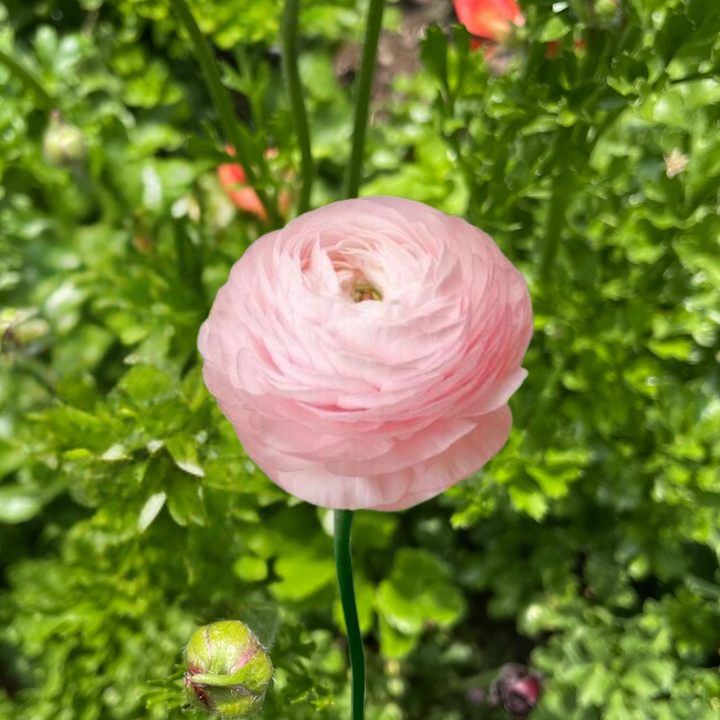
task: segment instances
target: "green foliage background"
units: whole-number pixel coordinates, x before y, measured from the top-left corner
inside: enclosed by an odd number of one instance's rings
[[[395,78],[392,91],[375,101],[362,194],[400,194],[462,216],[489,232],[529,279],[537,329],[526,362],[530,378],[511,402],[516,424],[507,447],[482,472],[432,501],[404,513],[357,513],[354,537],[358,597],[369,662],[369,719],[480,720],[505,716],[470,700],[505,661],[526,662],[547,673],[546,692],[534,720],[712,720],[720,715],[720,216],[720,17],[716,0],[627,0],[610,28],[591,27],[567,3],[527,0],[527,32],[504,75],[492,75],[464,32],[430,29],[422,45],[423,71]],[[214,168],[222,159],[219,126],[188,43],[163,0],[2,0],[0,49],[35,73],[88,143],[87,162],[64,170],[49,165],[41,150],[50,109],[0,63],[0,297],[3,338],[0,360],[0,717],[16,720],[129,720],[181,718],[181,651],[195,627],[220,618],[242,618],[270,645],[277,678],[263,711],[267,718],[349,718],[348,671],[333,564],[330,514],[285,496],[250,463],[202,383],[194,340],[217,289],[244,248],[267,228],[234,210],[219,188]],[[271,168],[277,185],[293,186],[298,158],[276,53],[280,4],[271,0],[195,0],[193,9],[216,46],[227,82],[260,152],[268,142],[280,148]],[[333,70],[339,44],[360,39],[365,2],[304,0],[302,63],[319,177],[312,200],[315,206],[338,198],[351,127],[350,87]],[[663,158],[674,150],[688,156],[685,170],[670,178]],[[386,26],[396,30],[409,3],[389,3]]]

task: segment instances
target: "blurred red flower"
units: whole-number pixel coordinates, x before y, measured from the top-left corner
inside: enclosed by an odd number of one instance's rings
[[[553,40],[548,43],[547,52],[547,57],[552,60],[557,54],[560,44],[558,40]],[[585,42],[581,39],[576,39],[574,42],[574,49],[577,51],[582,51],[585,47]]]
[[[244,170],[241,165],[228,163],[218,166],[217,170],[219,181],[228,198],[242,211],[255,216],[263,221],[267,220],[267,212],[254,189],[246,185],[247,181]],[[281,192],[278,199],[280,212],[284,215],[289,210],[291,202],[288,192]],[[265,159],[277,157],[278,151],[274,147],[265,152]],[[235,157],[235,151],[233,147],[228,145],[225,149],[230,156]]]
[[[512,0],[454,0],[455,10],[460,22],[465,25],[470,33],[479,37],[501,42],[508,38],[513,25],[521,26],[525,24],[525,18],[519,6]]]

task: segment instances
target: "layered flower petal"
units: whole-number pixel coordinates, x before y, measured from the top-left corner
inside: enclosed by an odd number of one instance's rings
[[[376,197],[339,202],[310,212],[256,241],[232,269],[228,282],[221,288],[199,338],[205,382],[234,427],[247,453],[276,483],[298,497],[328,508],[398,509],[422,502],[474,472],[502,448],[511,427],[507,401],[527,375],[520,366],[532,332],[531,306],[526,282],[489,236],[463,221],[407,199]]]

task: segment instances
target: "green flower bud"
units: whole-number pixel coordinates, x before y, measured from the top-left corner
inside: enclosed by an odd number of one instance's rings
[[[186,697],[193,707],[207,710],[227,720],[237,720],[251,716],[259,710],[263,703],[266,691],[272,679],[273,668],[270,659],[258,639],[246,625],[239,621],[221,621],[200,628],[192,635],[185,653],[187,668],[185,679]]]
[[[43,138],[43,150],[45,157],[49,163],[57,167],[66,167],[81,163],[85,159],[86,151],[85,137],[80,129],[65,122],[57,109],[52,114]]]

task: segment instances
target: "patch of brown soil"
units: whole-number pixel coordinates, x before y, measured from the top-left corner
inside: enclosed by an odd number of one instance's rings
[[[398,32],[382,31],[379,43],[375,78],[373,88],[373,99],[376,103],[392,96],[392,85],[394,78],[400,75],[412,75],[421,68],[420,55],[420,43],[428,26],[436,24],[447,27],[453,19],[453,0],[405,0],[400,4],[403,16]],[[360,46],[347,44],[342,46],[335,57],[335,72],[340,77],[352,78],[359,68],[361,53]]]

